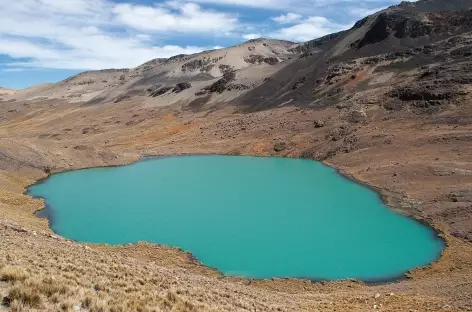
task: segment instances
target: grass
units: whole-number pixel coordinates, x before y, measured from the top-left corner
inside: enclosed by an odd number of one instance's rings
[[[8,297],[11,301],[12,302],[16,301],[24,305],[36,308],[39,308],[41,304],[42,300],[40,295],[37,290],[37,289],[28,288],[17,286],[9,290]]]
[[[28,278],[28,274],[22,269],[17,267],[10,266],[6,266],[1,269],[0,270],[0,281],[9,282],[23,281],[27,279]]]

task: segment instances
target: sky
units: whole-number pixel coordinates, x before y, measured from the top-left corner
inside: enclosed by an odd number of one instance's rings
[[[0,86],[19,89],[40,83],[57,82],[81,71],[111,68],[132,68],[155,58],[164,58],[179,54],[189,54],[211,49],[227,47],[252,39],[261,37],[303,42],[351,27],[359,19],[396,3],[400,0],[171,0],[167,1],[141,0],[0,0]]]

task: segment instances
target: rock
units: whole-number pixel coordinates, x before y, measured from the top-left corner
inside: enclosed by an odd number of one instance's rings
[[[452,202],[472,202],[472,190],[464,189],[463,190],[459,190],[451,192],[448,196],[449,198]]]
[[[32,233],[33,236],[37,236],[38,235],[34,230]]]
[[[279,142],[274,144],[274,151],[279,152],[283,151],[287,149],[287,143],[283,142]]]
[[[228,90],[229,86],[229,83],[235,80],[236,76],[235,72],[231,70],[232,71],[227,71],[224,73],[222,78],[215,82],[211,85],[204,88],[201,92],[204,91],[212,93],[218,92],[216,93],[222,93],[227,90]]]
[[[7,297],[3,297],[2,302],[1,304],[6,307],[10,307],[12,301],[11,298],[6,296]]]
[[[155,97],[160,96],[166,93],[170,90],[174,88],[171,87],[164,87],[159,89],[155,91],[154,91],[149,94],[150,97]]]
[[[197,59],[186,63],[182,65],[181,70],[182,68],[182,72],[186,72],[199,70],[202,73],[210,71],[213,68],[214,64],[210,58],[205,58],[201,59]]]
[[[315,120],[314,123],[315,128],[320,128],[324,127],[324,122],[321,120]]]
[[[292,90],[295,90],[302,86],[306,81],[306,77],[304,77],[300,78],[292,87]]]
[[[348,118],[349,121],[355,123],[360,123],[366,121],[367,117],[367,114],[362,110],[354,110],[349,113]]]
[[[172,91],[172,92],[179,93],[186,89],[191,88],[191,86],[192,86],[190,82],[183,82],[176,84],[176,85]]]
[[[79,306],[74,306],[73,309],[75,311],[80,311],[81,309],[81,307]]]
[[[279,63],[279,59],[275,57],[268,57],[264,58],[263,62],[270,65],[275,65]]]
[[[244,60],[246,63],[253,64],[258,64],[265,63],[271,65],[275,65],[279,63],[280,62],[278,58],[276,57],[265,57],[262,55],[260,55],[252,54],[244,58]]]
[[[380,293],[376,293],[374,297],[376,298],[374,299],[377,299],[381,297]]]

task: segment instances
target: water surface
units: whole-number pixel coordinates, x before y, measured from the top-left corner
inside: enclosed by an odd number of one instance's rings
[[[191,252],[204,264],[219,269],[223,274],[257,278],[290,277],[317,279],[335,279],[354,278],[371,281],[394,278],[417,266],[423,266],[438,258],[444,246],[433,230],[413,220],[397,214],[384,206],[377,193],[366,187],[344,178],[333,169],[315,161],[297,159],[226,156],[186,156],[146,160],[127,166],[73,171],[53,175],[42,183],[29,187],[29,194],[46,198],[48,216],[53,230],[65,237],[79,241],[95,243],[122,244],[144,241],[180,247]]]

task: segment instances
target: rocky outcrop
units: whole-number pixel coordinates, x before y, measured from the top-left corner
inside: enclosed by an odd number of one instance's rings
[[[281,152],[287,149],[288,147],[287,143],[283,142],[278,142],[274,144],[274,151],[277,152]]]
[[[353,62],[346,62],[340,63],[334,66],[329,69],[326,78],[326,82],[329,86],[337,82],[343,77],[354,69],[355,69],[357,64],[354,60]]]
[[[172,92],[177,93],[179,93],[186,89],[191,88],[192,84],[189,82],[183,82],[176,84],[176,85],[172,91]]]
[[[217,63],[225,57],[226,56],[219,56],[217,57],[204,57],[200,59],[195,59],[184,64],[181,67],[182,72],[188,72],[197,71],[197,70],[202,73],[206,73],[212,70],[216,63]]]
[[[258,64],[265,63],[271,65],[275,65],[279,63],[280,62],[278,58],[276,57],[266,57],[262,55],[256,55],[252,54],[244,58],[244,60],[246,63],[253,64]]]
[[[232,85],[231,82],[235,80],[236,74],[234,71],[228,71],[224,73],[223,77],[209,86],[196,93],[197,97],[208,93],[223,93],[224,91],[228,91],[233,90],[233,86],[237,85]],[[238,85],[238,86],[242,86],[243,85]]]
[[[163,87],[158,89],[154,91],[153,91],[148,95],[151,97],[157,97],[162,95],[173,89],[173,87]]]
[[[472,63],[453,63],[432,67],[427,66],[418,77],[416,82],[396,87],[387,94],[387,95],[394,100],[383,104],[386,109],[399,108],[408,105],[420,111],[426,111],[428,112],[437,111],[445,105],[453,103],[460,103],[468,93],[466,86],[472,84]]]
[[[471,203],[472,201],[472,190],[468,189],[463,189],[465,190],[460,190],[454,191],[449,194],[449,199],[453,202],[466,202]]]
[[[348,120],[353,123],[358,123],[365,122],[367,119],[367,115],[365,111],[363,110],[354,110],[348,113]]]
[[[234,68],[232,66],[224,64],[220,64],[218,67],[220,71],[223,75],[226,73],[234,71]]]
[[[214,65],[208,57],[208,59],[204,58],[205,59],[197,59],[189,62],[182,65],[182,71],[184,72],[188,72],[198,70],[203,73],[204,72],[209,72],[214,66]]]
[[[375,19],[370,27],[363,37],[350,45],[359,49],[365,46],[380,42],[392,37],[399,39],[403,39],[407,38],[414,39],[426,36],[449,34],[466,29],[472,28],[472,10],[467,10],[458,12],[422,13],[415,14],[407,13],[401,10],[389,10],[378,15]]]

